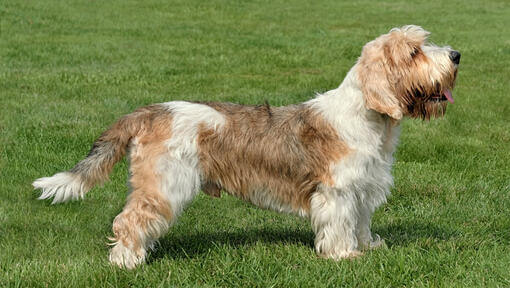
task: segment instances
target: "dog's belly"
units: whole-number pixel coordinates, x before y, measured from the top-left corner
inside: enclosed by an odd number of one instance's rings
[[[285,195],[279,191],[275,191],[266,187],[252,188],[248,193],[244,194],[242,198],[251,203],[261,208],[273,210],[278,212],[295,213],[303,217],[308,215],[310,207],[309,202],[309,198],[312,193],[308,193],[304,192],[296,191],[295,195]],[[235,192],[230,194],[240,195],[240,192]]]
[[[226,166],[216,162],[214,173],[201,173],[208,175],[202,177],[202,188],[204,192],[213,196],[217,196],[220,189],[228,193],[251,203],[259,207],[274,210],[279,212],[296,213],[302,216],[307,216],[310,208],[310,198],[317,188],[322,183],[317,179],[300,175],[299,167],[280,169],[275,170],[270,167],[256,167],[245,162],[230,163]],[[202,161],[213,161],[214,155],[208,155],[207,160],[202,159]]]

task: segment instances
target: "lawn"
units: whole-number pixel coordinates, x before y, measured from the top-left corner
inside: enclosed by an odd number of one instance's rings
[[[115,0],[109,1],[1,0],[0,11],[0,286],[89,287],[221,286],[264,287],[361,287],[430,286],[453,287],[510,286],[510,94],[510,6],[507,1],[452,0],[448,1],[283,1]],[[127,162],[118,163],[109,183],[93,189],[84,201],[54,205],[38,199],[30,184],[34,179],[68,169],[85,156],[94,140],[117,118],[145,104],[175,100],[227,101],[248,104],[269,103],[277,106],[305,101],[317,93],[337,87],[360,53],[362,45],[393,27],[417,23],[432,32],[432,42],[451,45],[462,53],[454,104],[449,106],[446,117],[429,122],[411,119],[404,122],[394,171],[395,183],[390,200],[374,215],[373,230],[387,240],[387,248],[368,252],[360,258],[337,262],[317,258],[313,250],[313,234],[308,220],[259,209],[226,195],[216,200],[200,194],[150,256],[147,264],[129,272],[109,265],[107,240],[114,216],[121,211],[126,197]]]

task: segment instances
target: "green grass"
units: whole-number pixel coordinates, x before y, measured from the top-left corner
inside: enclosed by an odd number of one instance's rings
[[[510,286],[510,86],[510,7],[506,1],[451,0],[447,1],[320,1],[212,1],[114,0],[110,1],[2,0],[0,8],[0,286],[76,287],[81,286],[172,286],[349,287],[440,286],[445,287]],[[337,87],[360,53],[363,44],[393,27],[413,23],[432,31],[432,42],[450,45],[463,53],[453,105],[449,106],[446,118],[429,122],[406,120],[394,169],[395,185],[391,199],[374,215],[373,230],[385,238],[389,248],[368,252],[358,259],[336,262],[317,258],[313,251],[313,234],[307,220],[262,210],[230,197],[215,199],[200,195],[141,268],[129,272],[108,265],[106,237],[111,235],[111,221],[121,211],[126,195],[127,163],[120,162],[108,183],[91,191],[84,201],[53,206],[38,200],[30,184],[34,179],[68,169],[85,156],[95,138],[117,118],[145,104],[179,100],[229,101],[253,105],[267,100],[274,106],[306,101],[316,93]]]

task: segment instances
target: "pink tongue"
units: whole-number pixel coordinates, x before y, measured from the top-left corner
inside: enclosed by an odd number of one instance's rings
[[[446,97],[449,102],[453,104],[454,102],[454,101],[451,91],[448,89],[443,92],[443,93],[445,97]]]

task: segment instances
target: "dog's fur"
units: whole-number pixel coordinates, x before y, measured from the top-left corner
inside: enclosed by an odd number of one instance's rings
[[[121,159],[129,147],[131,192],[123,211],[115,218],[113,225],[114,237],[110,257],[111,262],[122,267],[132,268],[144,261],[147,249],[164,234],[190,201],[202,190],[210,195],[219,196],[221,190],[262,207],[284,212],[292,212],[309,217],[316,236],[315,251],[322,257],[338,259],[356,256],[363,249],[377,247],[383,243],[377,235],[372,235],[370,229],[371,216],[375,209],[385,202],[393,182],[391,172],[393,157],[399,134],[399,121],[405,116],[427,119],[443,115],[448,100],[453,101],[450,91],[453,87],[457,72],[457,64],[449,58],[454,51],[447,47],[439,47],[426,43],[428,32],[417,26],[406,26],[392,31],[366,44],[358,61],[349,72],[340,86],[304,103],[285,107],[248,106],[226,103],[205,103],[171,102],[144,107],[120,119],[95,142],[88,156],[69,171],[36,180],[33,185],[43,191],[40,199],[54,198],[53,203],[82,198],[91,187],[107,178],[114,164]]]

